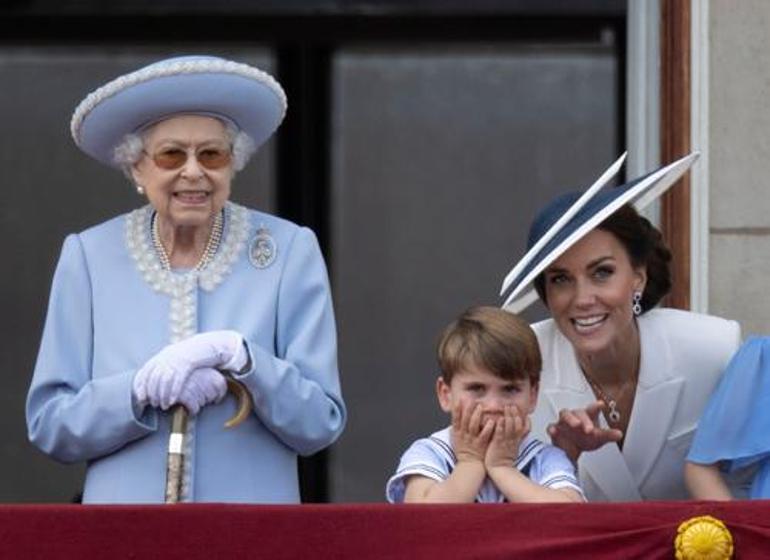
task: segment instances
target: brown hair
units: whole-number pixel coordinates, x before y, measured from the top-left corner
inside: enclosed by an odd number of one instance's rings
[[[670,291],[672,284],[672,276],[670,264],[672,254],[666,245],[660,232],[644,217],[639,215],[631,205],[624,205],[601,223],[597,228],[610,233],[619,241],[626,251],[634,268],[646,267],[647,281],[640,304],[644,313],[655,306]],[[547,305],[544,274],[540,274],[534,282],[539,298]]]
[[[536,336],[528,323],[512,313],[496,307],[478,306],[469,309],[444,329],[438,344],[437,355],[442,377],[445,383],[450,384],[453,377],[460,370],[471,365],[484,368],[499,378],[513,380],[528,377],[533,385],[539,382],[542,360]]]

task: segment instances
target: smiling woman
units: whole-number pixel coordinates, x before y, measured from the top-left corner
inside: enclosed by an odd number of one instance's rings
[[[627,252],[619,240],[611,233],[601,228],[589,233],[570,250],[548,267],[544,273],[545,300],[562,333],[569,339],[575,349],[586,361],[599,350],[612,347],[631,337],[633,310],[628,304],[634,293],[643,293],[646,280],[646,267],[642,265],[634,267]]]
[[[299,502],[296,456],[316,452],[334,441],[343,429],[346,415],[337,373],[336,332],[327,272],[316,238],[311,230],[229,201],[233,176],[277,129],[287,108],[284,92],[274,79],[257,68],[215,57],[193,56],[161,61],[109,82],[86,97],[73,114],[72,133],[77,146],[98,161],[123,170],[149,202],[138,209],[66,238],[54,279],[45,328],[27,402],[27,422],[30,441],[58,461],[88,463],[83,499],[85,503],[189,501],[244,502]],[[253,406],[240,425],[226,430],[236,410],[236,399],[227,396],[228,387]]]
[[[141,186],[156,213],[154,223],[160,242],[171,266],[177,268],[191,268],[201,258],[214,226],[230,196],[233,171],[230,161],[230,144],[223,122],[215,118],[196,115],[185,115],[166,119],[153,126],[143,134],[145,148],[140,157],[131,167],[131,174],[136,184]]]
[[[679,499],[688,497],[683,478],[684,458],[709,394],[740,341],[740,327],[733,321],[671,309],[653,309],[671,287],[670,253],[657,229],[634,208],[659,196],[687,170],[695,157],[690,156],[626,185],[563,195],[547,205],[533,221],[528,239],[531,249],[508,277],[505,288],[512,288],[512,308],[518,311],[526,304],[522,295],[532,284],[553,318],[533,325],[543,357],[539,402],[533,416],[533,432],[550,439],[578,464],[579,478],[588,500],[615,501]]]

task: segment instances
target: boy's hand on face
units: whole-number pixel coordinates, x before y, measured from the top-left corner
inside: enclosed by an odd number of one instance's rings
[[[531,422],[529,416],[521,413],[516,406],[510,404],[505,406],[503,414],[496,419],[495,429],[485,456],[484,461],[487,471],[499,467],[513,468],[518,454],[519,446],[531,429]]]
[[[485,456],[495,427],[495,421],[491,419],[484,420],[481,404],[475,403],[468,403],[458,402],[452,410],[451,444],[458,462],[477,462],[483,465]]]

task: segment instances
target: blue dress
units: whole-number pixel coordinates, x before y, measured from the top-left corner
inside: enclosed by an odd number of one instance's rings
[[[132,402],[132,381],[137,370],[165,345],[198,332],[232,328],[244,336],[253,368],[238,378],[250,391],[256,409],[244,423],[228,430],[222,426],[236,411],[236,400],[228,395],[222,402],[204,407],[190,422],[185,453],[188,467],[184,488],[186,501],[298,503],[297,454],[309,455],[331,444],[343,429],[346,413],[341,394],[337,364],[336,331],[326,267],[313,232],[283,219],[227,203],[222,243],[209,265],[202,270],[177,273],[163,269],[152,246],[150,229],[152,209],[148,206],[66,238],[55,274],[41,345],[27,401],[26,415],[30,441],[46,453],[62,462],[88,462],[83,498],[86,503],[163,503],[170,414],[147,406],[138,418]]]
[[[710,464],[720,463],[720,468],[729,474],[752,466],[756,471],[749,493],[750,498],[770,498],[770,337],[750,337],[741,347],[729,363],[717,387],[705,409],[687,458],[691,463]]]

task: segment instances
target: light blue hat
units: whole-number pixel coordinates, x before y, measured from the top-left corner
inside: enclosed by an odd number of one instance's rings
[[[126,134],[138,131],[151,124],[177,114],[200,114],[218,117],[231,122],[251,137],[257,147],[263,144],[275,131],[284,117],[287,105],[285,93],[278,82],[269,74],[252,66],[212,56],[185,56],[162,60],[113,80],[89,94],[75,109],[71,122],[71,132],[76,145],[87,154],[101,162],[111,166],[118,166],[113,160],[113,151]]]

